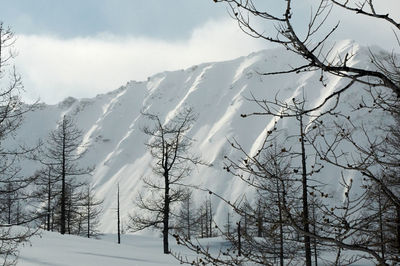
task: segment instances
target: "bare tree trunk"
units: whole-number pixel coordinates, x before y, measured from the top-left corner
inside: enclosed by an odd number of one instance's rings
[[[263,231],[263,223],[261,207],[261,202],[259,199],[257,209],[257,237],[262,237]]]
[[[378,208],[379,214],[378,212],[379,220],[379,225],[380,231],[379,233],[380,237],[381,255],[382,259],[385,260],[385,245],[384,234],[383,229],[384,231],[383,224],[383,220],[382,205],[381,196],[381,192],[379,189],[378,194]]]
[[[239,221],[238,224],[238,255],[240,258],[241,254],[241,221]],[[229,211],[228,214],[229,216]]]
[[[12,201],[11,196],[12,190],[11,183],[9,183],[7,189],[8,190],[7,193],[7,208],[8,212],[7,210],[8,216],[8,224],[11,225],[12,223],[11,219],[12,213]]]
[[[314,260],[315,266],[319,265],[318,264],[318,260],[317,245],[317,240],[314,236],[313,240],[314,256]],[[312,209],[313,219],[313,234],[316,235],[316,220],[315,207],[314,205]]]
[[[280,262],[280,266],[284,266],[284,241],[283,236],[284,238],[283,229],[283,223],[282,208],[280,200],[279,186],[277,186],[278,196],[278,202],[279,220],[279,238],[280,250],[279,254]]]
[[[118,239],[118,244],[122,243],[121,242],[121,238],[120,221],[120,196],[119,185],[118,183],[117,199],[117,223]]]
[[[309,215],[308,206],[307,183],[307,177],[306,162],[306,158],[304,140],[303,123],[303,119],[302,115],[299,115],[300,129],[301,150],[302,170],[302,199],[303,207],[302,205],[303,211],[303,223],[304,231],[309,234]],[[304,240],[306,264],[307,266],[311,266],[312,265],[311,258],[311,245],[310,236],[308,235],[304,235]]]
[[[169,189],[170,191],[169,184],[169,180],[168,171],[164,172],[165,190],[164,208],[163,219],[163,244],[164,254],[169,254],[168,231],[169,233],[169,221],[170,205],[169,207],[170,202]]]
[[[245,235],[247,235],[248,221],[247,212],[245,212],[244,217],[244,231]]]
[[[201,238],[204,238],[204,228],[203,219],[203,215],[201,212],[200,220],[201,234]]]
[[[228,210],[227,215],[227,225],[226,226],[228,236],[230,233],[230,214]]]
[[[20,224],[20,220],[21,210],[20,203],[21,202],[17,201],[17,206],[16,221],[14,221],[18,224]]]
[[[190,198],[188,198],[187,203],[186,210],[187,208],[186,214],[187,230],[187,237],[190,238],[191,236],[191,222],[190,217],[191,219],[190,214]]]
[[[208,239],[209,235],[208,222],[209,218],[208,209],[208,204],[206,200],[205,209],[205,237],[207,237]]]
[[[52,194],[51,185],[51,169],[49,166],[48,179],[48,183],[47,206],[47,231],[50,231],[51,227],[50,223],[51,215],[51,192]]]
[[[54,220],[55,222],[54,216],[54,212],[52,209],[51,214],[51,231],[54,231]]]
[[[63,137],[62,148],[62,182],[61,201],[61,213],[60,224],[61,222],[60,228],[60,232],[61,234],[65,234],[66,230],[66,203],[66,171],[65,166],[66,160],[65,155],[65,148],[66,144],[65,137]],[[63,132],[65,135],[65,119],[64,119],[62,124],[63,128]]]
[[[209,212],[210,216],[209,223],[209,237],[210,237],[214,236],[212,234],[212,218],[213,220],[212,215],[212,211],[211,198],[209,201]]]
[[[71,209],[69,205],[68,204],[68,209],[66,209],[66,231],[69,233],[67,234],[71,234]]]
[[[396,212],[397,216],[396,219],[397,217],[396,226],[396,235],[397,233],[396,239],[396,243],[398,255],[400,256],[400,207],[398,206],[397,205]]]
[[[90,231],[91,227],[90,229],[91,212],[90,207],[91,209],[91,203],[92,205],[91,201],[90,188],[89,185],[87,189],[88,193],[88,197],[87,212],[87,237],[90,238]]]

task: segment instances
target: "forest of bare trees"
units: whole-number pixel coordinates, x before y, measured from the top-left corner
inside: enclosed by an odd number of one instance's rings
[[[20,94],[23,88],[21,78],[17,72],[13,62],[16,56],[13,47],[15,40],[14,33],[0,21],[0,144],[0,230],[0,255],[5,265],[11,265],[16,263],[18,252],[18,246],[27,241],[35,233],[36,229],[32,224],[38,216],[35,210],[27,210],[24,206],[31,200],[31,196],[29,192],[26,188],[32,184],[34,178],[21,174],[21,169],[18,163],[21,158],[30,154],[35,148],[18,145],[11,147],[4,144],[6,139],[16,131],[21,124],[23,114],[30,111],[35,106],[27,106],[22,103]],[[23,226],[24,230],[15,230],[15,226]]]
[[[290,0],[282,2],[283,13],[274,13],[273,9],[256,1],[228,0],[214,0],[226,4],[230,9],[230,14],[244,32],[252,37],[281,45],[295,55],[305,59],[305,64],[259,74],[264,75],[285,75],[291,73],[320,72],[320,87],[324,90],[326,80],[332,75],[341,77],[347,81],[346,85],[338,88],[317,106],[309,106],[304,91],[302,96],[288,100],[277,97],[260,99],[253,95],[248,100],[254,103],[254,112],[241,115],[245,119],[251,116],[269,116],[275,119],[275,127],[268,132],[263,145],[255,155],[248,152],[235,140],[231,140],[231,146],[243,155],[239,161],[227,157],[226,170],[259,192],[261,204],[251,205],[244,201],[231,202],[216,194],[241,217],[241,221],[256,220],[258,216],[257,209],[264,205],[263,215],[274,211],[276,219],[262,218],[263,235],[256,235],[244,230],[240,241],[236,234],[224,234],[231,242],[234,251],[215,254],[186,238],[177,236],[177,242],[203,255],[200,260],[195,261],[176,255],[181,262],[191,264],[209,263],[219,265],[235,265],[248,261],[271,266],[278,260],[280,265],[297,264],[301,261],[308,265],[328,262],[319,256],[319,250],[335,249],[336,259],[329,262],[335,265],[350,264],[362,259],[372,260],[381,265],[397,264],[400,253],[399,178],[399,149],[395,145],[399,135],[399,108],[400,76],[398,56],[394,53],[376,54],[370,49],[370,58],[373,68],[352,67],[349,61],[355,54],[334,54],[329,39],[332,34],[341,29],[339,23],[331,27],[326,21],[333,8],[340,8],[353,13],[354,19],[358,16],[369,16],[393,29],[394,46],[400,46],[398,35],[400,28],[399,22],[389,14],[377,12],[375,1],[345,1],[323,0],[316,6],[306,27],[301,29],[293,23],[297,3]],[[333,203],[333,197],[323,180],[324,167],[336,167],[338,173],[337,182],[344,190],[344,199]],[[375,115],[391,117],[393,122],[373,132],[359,117]],[[361,89],[365,96],[359,99],[360,105],[349,107],[344,99],[349,91]],[[298,132],[288,136],[279,125],[283,121],[298,124]],[[260,20],[273,25],[275,30],[271,33],[257,24]],[[353,251],[349,257],[346,251]],[[347,107],[350,113],[343,112]]]
[[[56,130],[50,133],[47,145],[39,140],[36,146],[30,147],[18,142],[6,145],[13,136],[23,121],[23,116],[37,108],[36,104],[27,105],[22,102],[21,97],[23,90],[22,80],[13,63],[16,54],[14,48],[16,39],[12,30],[0,22],[0,137],[1,141],[0,154],[0,236],[0,254],[3,265],[13,265],[17,263],[19,245],[26,242],[42,227],[49,231],[59,231],[63,234],[67,232],[91,237],[100,234],[97,230],[99,214],[99,206],[102,202],[96,199],[86,180],[76,180],[75,176],[90,174],[91,168],[80,169],[75,163],[84,155],[76,151],[81,145],[81,134],[74,124],[72,118],[64,117],[57,126]],[[33,175],[26,175],[20,162],[24,160],[38,161],[44,166]],[[75,180],[69,180],[72,175]]]

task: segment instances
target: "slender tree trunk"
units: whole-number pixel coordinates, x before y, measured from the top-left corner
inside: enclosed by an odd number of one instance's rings
[[[91,203],[90,192],[90,188],[88,185],[88,195],[87,193],[88,197],[87,212],[87,237],[90,238],[90,229],[91,209],[90,211]]]
[[[383,224],[383,218],[381,197],[381,193],[379,190],[378,195],[378,199],[379,223],[380,232],[379,233],[380,237],[381,255],[382,259],[385,260],[385,245],[384,234],[383,229],[384,231]]]
[[[69,199],[67,201],[66,212],[66,216],[67,230],[68,234],[71,234],[71,218],[72,204],[72,200],[69,194]]]
[[[71,219],[70,220],[71,216],[71,210],[69,205],[68,208],[66,211],[66,224],[67,222],[66,226],[68,234],[71,234],[71,229],[70,225]]]
[[[230,214],[228,210],[227,217],[227,226],[226,224],[227,228],[227,233],[229,236],[230,232]]]
[[[82,228],[82,219],[79,219],[78,224],[78,230],[76,234],[79,235],[80,235]]]
[[[337,266],[340,265],[341,249],[339,246],[335,261],[335,264],[333,265]]]
[[[7,210],[8,216],[8,224],[11,224],[12,223],[11,219],[12,213],[12,201],[11,197],[12,189],[11,185],[9,182],[7,189],[7,208],[8,212]]]
[[[263,233],[263,221],[261,209],[261,202],[259,199],[257,209],[257,237],[262,237]]]
[[[17,208],[16,217],[16,221],[15,221],[18,225],[20,222],[21,209],[19,199],[17,202]]]
[[[209,237],[208,221],[209,221],[208,206],[207,200],[206,199],[205,211],[206,209],[205,216],[205,237],[209,238],[207,237]]]
[[[396,219],[397,217],[396,226],[396,234],[397,234],[396,238],[397,252],[399,253],[397,253],[400,258],[400,207],[398,206],[397,205],[396,212],[397,216]]]
[[[117,198],[117,223],[118,239],[118,244],[122,243],[121,242],[121,237],[120,220],[120,197],[119,184],[118,182]]]
[[[309,219],[308,202],[308,198],[307,191],[308,193],[307,184],[307,177],[306,162],[306,158],[304,140],[303,123],[303,119],[302,115],[299,116],[300,124],[300,133],[301,149],[302,171],[302,200],[303,216],[302,220],[303,220],[304,231],[309,234]],[[304,235],[305,256],[306,260],[306,266],[310,266],[312,265],[311,256],[312,258],[311,251],[311,245],[310,236],[306,235]]]
[[[60,226],[60,230],[61,234],[65,234],[66,230],[66,179],[66,168],[65,163],[66,165],[66,160],[65,156],[66,156],[65,152],[66,146],[65,133],[66,135],[65,128],[65,118],[64,116],[63,125],[63,132],[62,153],[62,181],[61,202],[61,214],[60,221],[61,225]]]
[[[191,220],[190,213],[190,198],[188,198],[187,201],[187,207],[186,205],[187,210],[186,214],[187,230],[187,238],[189,238],[190,240],[191,234],[191,222],[190,218]]]
[[[47,231],[50,231],[51,227],[50,221],[51,217],[51,192],[52,194],[51,187],[51,169],[49,166],[48,179],[48,183],[47,206]]]
[[[201,238],[204,238],[204,226],[203,217],[203,213],[201,213],[200,219],[201,233]]]
[[[212,219],[213,219],[212,215],[212,211],[211,198],[209,201],[209,212],[210,216],[209,223],[209,237],[210,237],[214,236],[212,234]]]
[[[247,212],[245,212],[244,215],[244,227],[243,232],[244,230],[245,235],[247,235],[248,221]]]
[[[317,240],[314,236],[313,240],[314,252],[314,260],[315,266],[319,265],[318,264],[318,260],[317,245]],[[313,234],[316,235],[316,220],[315,207],[314,204],[312,209],[313,219]]]
[[[51,230],[53,233],[54,229],[54,212],[52,209],[51,214]]]
[[[283,227],[283,223],[282,208],[280,200],[280,194],[278,189],[278,203],[279,221],[279,239],[280,249],[279,254],[280,262],[280,266],[284,266],[284,250]],[[279,186],[276,187],[279,189]]]
[[[238,255],[240,258],[241,254],[241,221],[239,221],[238,224],[238,230],[237,228],[238,232],[237,232],[238,234]],[[228,213],[229,215],[229,212]]]
[[[169,191],[170,190],[169,185],[169,178],[168,171],[164,171],[165,187],[165,193],[163,217],[163,244],[164,254],[169,254],[169,245],[168,241],[169,225],[170,200]]]

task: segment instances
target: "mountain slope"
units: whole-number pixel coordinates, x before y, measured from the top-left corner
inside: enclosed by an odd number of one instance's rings
[[[57,105],[43,105],[37,110],[28,114],[16,137],[19,142],[33,143],[39,138],[45,139],[50,131],[54,129],[58,120],[65,114],[74,115],[78,126],[84,133],[84,141],[91,145],[81,165],[94,165],[93,181],[99,196],[105,198],[101,229],[104,232],[115,232],[116,184],[120,183],[124,224],[128,223],[128,215],[134,208],[133,202],[138,192],[143,190],[142,176],[152,176],[151,165],[152,159],[144,144],[147,140],[141,129],[147,122],[140,111],[158,114],[163,121],[167,121],[175,115],[181,107],[191,106],[198,115],[198,119],[189,133],[196,141],[194,151],[201,155],[204,160],[211,163],[212,167],[200,167],[194,170],[192,176],[188,177],[187,182],[214,191],[232,201],[247,191],[248,187],[223,170],[224,156],[236,157],[226,139],[235,139],[247,150],[255,152],[259,147],[265,135],[274,125],[274,120],[268,117],[257,117],[241,118],[240,114],[259,111],[255,105],[246,99],[254,95],[259,98],[273,99],[276,95],[280,100],[288,100],[305,95],[309,106],[314,106],[322,102],[326,96],[346,84],[346,80],[333,76],[326,76],[326,86],[322,87],[319,81],[320,73],[316,72],[271,76],[264,76],[257,73],[271,71],[284,70],[302,63],[301,59],[295,57],[283,49],[273,49],[259,52],[227,62],[207,63],[192,67],[188,69],[156,74],[143,82],[130,82],[116,90],[90,99],[80,99],[68,98]],[[344,54],[356,51],[356,56],[349,60],[348,65],[366,64],[367,60],[368,50],[348,41],[344,41],[335,45],[334,52]],[[217,221],[224,221],[226,213],[226,206],[215,198],[212,199]],[[345,103],[355,104],[361,90],[361,86],[355,86],[342,98]],[[337,184],[337,170],[328,169],[323,172],[325,176],[324,182]],[[287,129],[287,133],[296,132],[296,126],[284,120],[279,126]],[[196,191],[194,200],[199,203],[209,195],[204,192]],[[30,173],[34,170],[34,163],[27,163]],[[340,193],[340,189],[335,184],[330,190]]]

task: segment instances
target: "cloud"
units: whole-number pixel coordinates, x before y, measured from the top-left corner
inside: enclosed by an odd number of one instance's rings
[[[249,37],[242,32],[235,21],[228,17],[224,19],[212,20],[193,30],[189,38],[177,41],[168,41],[161,39],[136,36],[119,36],[106,33],[92,37],[63,38],[46,35],[18,35],[17,48],[19,55],[17,59],[17,67],[22,75],[26,90],[25,100],[30,101],[38,98],[47,103],[55,103],[68,96],[79,97],[93,97],[99,93],[104,93],[115,89],[131,80],[146,80],[149,76],[165,70],[175,70],[189,67],[193,65],[205,62],[227,60],[248,54],[268,47],[269,43]],[[383,21],[379,23],[373,19],[335,8],[322,31],[326,32],[340,19],[340,27],[332,37],[336,39],[353,39],[357,42],[364,45],[379,45],[389,50],[396,46],[396,41],[390,24]],[[395,17],[400,16],[400,3],[396,0],[382,0],[377,7],[380,12],[389,12]],[[296,28],[301,29],[307,26],[310,10],[302,9],[297,13]],[[266,27],[260,22],[259,27]],[[317,0],[307,0],[313,2]]]
[[[17,58],[17,67],[23,78],[26,90],[25,100],[30,101],[39,97],[43,101],[47,103],[55,103],[68,96],[79,97],[93,97],[97,94],[107,92],[117,88],[130,80],[145,80],[147,77],[162,71],[186,68],[199,63],[232,59],[267,47],[264,43],[244,35],[231,19],[227,19],[208,22],[199,28],[195,29],[189,39],[172,42],[162,40],[129,36],[124,37],[104,34],[93,37],[63,39],[56,37],[40,35],[18,35],[17,47],[19,54]]]

